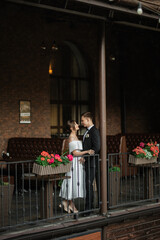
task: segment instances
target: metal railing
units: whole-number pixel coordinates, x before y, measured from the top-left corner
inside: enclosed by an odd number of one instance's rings
[[[74,217],[78,218],[81,214],[88,213],[99,213],[100,207],[100,162],[99,155],[95,155],[93,156],[83,156],[85,163],[75,165],[72,163],[71,171],[65,174],[61,174],[41,176],[32,173],[33,164],[32,160],[9,162],[4,163],[0,161],[0,230],[36,223],[37,224],[43,221],[51,221],[53,222],[58,219],[62,219],[63,220]],[[129,153],[125,153],[123,154],[108,154],[107,162],[108,188],[108,209],[123,209],[132,206],[139,206],[159,200],[160,192],[160,164],[158,163],[136,166],[129,164]],[[75,209],[68,207],[72,201],[78,211],[79,212],[74,211]],[[74,160],[79,163],[79,157]],[[66,199],[66,209],[63,205]]]
[[[41,176],[32,173],[32,170],[34,161],[30,160],[1,163],[0,164],[0,229],[7,229],[13,227],[21,226],[34,223],[38,224],[43,221],[59,219],[67,217],[65,216],[78,218],[81,214],[88,213],[99,212],[100,208],[100,182],[99,159],[99,155],[89,156],[83,156],[85,163],[81,164],[78,157],[73,159],[71,170],[69,173]],[[64,205],[64,199],[67,205],[67,209]],[[75,205],[76,209],[72,207]],[[71,202],[71,208],[69,205]]]
[[[124,153],[122,154],[108,154],[107,164],[108,178],[108,208],[112,209],[113,208],[133,206],[139,206],[145,203],[155,202],[159,200],[160,196],[160,163],[144,164],[134,165],[129,163],[129,153]]]

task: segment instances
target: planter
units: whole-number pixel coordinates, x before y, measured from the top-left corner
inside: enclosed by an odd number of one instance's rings
[[[140,165],[147,164],[156,163],[157,161],[157,157],[153,157],[149,159],[143,158],[137,158],[132,155],[129,155],[129,163],[131,163],[135,165]]]
[[[62,164],[56,167],[46,166],[39,165],[35,163],[33,164],[33,168],[32,172],[34,173],[42,176],[43,175],[51,175],[56,174],[69,172],[71,169],[72,163],[65,164],[67,165]]]
[[[120,193],[120,171],[113,171],[109,172],[109,204],[110,208],[112,206],[114,206],[118,204],[118,201]]]
[[[0,225],[1,227],[6,226],[9,224],[9,218],[10,218],[9,214],[11,206],[12,199],[14,187],[14,185],[0,185]]]

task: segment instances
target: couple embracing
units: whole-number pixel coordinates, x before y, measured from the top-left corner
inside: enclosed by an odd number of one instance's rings
[[[87,212],[93,208],[93,181],[95,177],[98,189],[98,159],[93,155],[99,153],[100,149],[100,139],[99,132],[96,128],[93,123],[93,117],[91,112],[86,112],[81,115],[81,124],[87,129],[83,137],[83,141],[80,141],[77,136],[77,131],[79,130],[79,126],[74,120],[68,121],[68,126],[70,130],[69,141],[69,153],[73,155],[73,163],[71,171],[65,175],[71,178],[63,180],[62,186],[60,192],[60,196],[64,199],[59,206],[64,208],[65,211],[69,213],[71,212],[78,213],[78,211],[74,204],[72,200],[78,198],[86,198],[85,209]],[[86,155],[83,157],[81,156]]]

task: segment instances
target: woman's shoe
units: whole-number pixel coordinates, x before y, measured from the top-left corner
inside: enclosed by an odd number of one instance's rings
[[[63,207],[64,211],[69,212],[67,213],[71,213],[69,206],[66,205],[68,204],[64,201],[61,202],[63,203],[58,206],[61,208]]]
[[[69,209],[74,213],[78,213],[78,211],[75,206],[73,206],[69,205]]]

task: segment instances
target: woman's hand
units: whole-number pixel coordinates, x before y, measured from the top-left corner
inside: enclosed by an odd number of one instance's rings
[[[88,151],[89,156],[90,155],[94,155],[95,153],[95,151],[91,149],[89,150]]]

